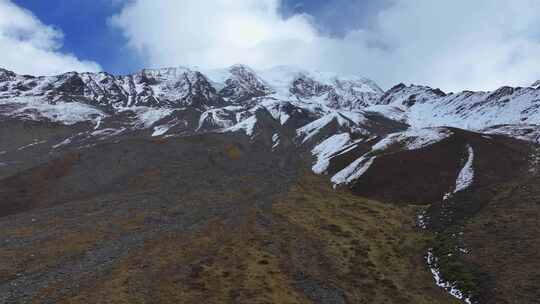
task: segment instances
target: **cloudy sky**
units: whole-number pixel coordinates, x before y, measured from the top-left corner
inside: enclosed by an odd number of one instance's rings
[[[468,89],[487,90],[504,85],[528,85],[540,78],[540,0],[460,0],[444,1],[422,0],[85,0],[73,1],[51,0],[0,0],[0,66],[22,73],[35,74],[53,74],[71,70],[84,71],[104,70],[117,74],[129,73],[144,67],[154,67],[187,65],[207,68],[222,67],[241,62],[259,69],[279,65],[292,65],[312,69],[365,76],[373,79],[386,89],[400,82],[430,85],[449,91]]]

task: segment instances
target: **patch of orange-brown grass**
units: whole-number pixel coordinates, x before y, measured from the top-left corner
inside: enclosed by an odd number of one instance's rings
[[[415,219],[420,207],[414,206],[397,206],[370,200],[355,196],[345,190],[333,190],[325,178],[306,172],[298,183],[292,187],[288,195],[272,206],[274,216],[281,219],[283,223],[274,234],[278,234],[281,240],[282,252],[288,252],[287,268],[303,273],[317,281],[326,282],[345,293],[347,300],[351,303],[458,303],[436,286],[423,258],[430,236],[416,228]]]
[[[224,147],[226,154],[230,159],[234,160],[238,160],[241,158],[242,154],[241,150],[235,145],[233,144],[226,144]]]

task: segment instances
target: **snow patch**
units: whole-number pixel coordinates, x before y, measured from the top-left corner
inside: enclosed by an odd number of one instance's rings
[[[280,143],[280,138],[279,133],[278,135],[277,133],[272,136],[272,140],[273,144],[272,149],[274,149],[278,147]]]
[[[455,283],[448,282],[443,279],[437,264],[437,258],[434,256],[432,247],[427,252],[426,260],[434,279],[437,286],[442,288],[446,290],[449,294],[458,299],[463,301],[468,304],[472,304],[470,297],[466,296],[463,292],[456,288]]]
[[[422,210],[417,216],[417,226],[421,229],[427,229],[428,222],[430,218],[427,215],[427,214],[426,210]]]
[[[62,146],[64,146],[70,144],[72,142],[72,138],[70,137],[71,138],[67,138],[61,142],[51,147],[54,149],[56,149]]]
[[[334,118],[334,117],[330,115],[326,115],[321,118],[314,121],[304,126],[297,130],[297,133],[296,131],[298,137],[303,137],[302,142],[303,143],[307,142],[308,141],[316,135],[320,130],[331,122]]]
[[[36,139],[33,139],[35,140],[31,143],[18,148],[17,150],[20,151],[24,150],[33,146],[39,145],[48,142],[45,140],[40,141]]]
[[[160,136],[166,133],[170,128],[170,126],[166,125],[160,125],[162,126],[158,126],[154,127],[153,132],[151,136],[153,137]]]
[[[98,137],[102,137],[104,138],[113,136],[121,133],[126,130],[124,129],[126,128],[116,129],[111,128],[107,128],[105,129],[97,130],[90,133],[90,136]]]
[[[252,116],[231,127],[225,129],[223,132],[230,132],[245,131],[245,132],[248,136],[252,136],[254,133],[255,127],[257,122],[257,118],[254,116]]]
[[[21,105],[14,110],[8,115],[13,115],[19,117],[25,117],[34,120],[47,119],[53,122],[57,122],[66,125],[72,125],[80,122],[91,121],[95,123],[108,115],[93,106],[76,102],[65,102],[59,101],[54,104],[51,104],[39,98],[31,97],[19,98],[12,98],[7,101],[0,102],[3,104],[14,103]]]
[[[99,129],[100,125],[101,127],[102,121],[102,117],[98,117],[96,120],[96,123],[94,129],[95,130]]]
[[[533,174],[537,174],[539,172],[540,166],[540,147],[535,147],[532,152],[530,156],[529,165],[529,172]]]
[[[349,133],[340,133],[342,134],[337,134],[325,140],[315,147],[312,151],[312,155],[316,156],[317,158],[316,162],[312,167],[313,172],[317,174],[321,174],[325,172],[329,166],[331,157],[341,150],[347,146],[352,143],[351,138]]]
[[[468,156],[467,161],[464,166],[461,170],[457,178],[456,183],[456,189],[455,187],[454,193],[456,193],[466,189],[467,188],[473,183],[474,175],[473,163],[474,159],[474,152],[473,148],[469,145],[468,146]]]
[[[369,169],[376,157],[367,158],[363,156],[355,161],[345,168],[333,176],[331,182],[337,185],[350,183],[352,181],[360,177]]]
[[[334,121],[340,126],[349,129],[353,133],[367,134],[367,132],[361,125],[367,122],[367,120],[363,112],[341,112],[333,111],[314,121],[298,129],[296,133],[298,137],[302,138],[302,143],[306,143],[318,134],[323,128],[327,126]]]
[[[170,115],[174,112],[174,109],[164,108],[155,108],[140,106],[136,106],[138,107],[134,107],[124,108],[120,109],[119,112],[130,111],[136,114],[137,118],[135,125],[140,128],[151,128],[154,124]]]
[[[417,150],[441,141],[452,135],[449,130],[442,128],[426,128],[418,129],[412,128],[405,131],[391,134],[373,146],[372,150],[377,151],[383,151],[396,144],[403,144],[405,150]]]

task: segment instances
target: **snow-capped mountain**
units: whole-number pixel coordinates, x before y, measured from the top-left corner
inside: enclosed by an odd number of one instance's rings
[[[125,107],[138,106],[163,107],[178,107],[187,106],[200,107],[221,105],[223,101],[219,97],[204,75],[198,72],[182,68],[168,68],[164,69],[146,69],[132,75],[124,76],[114,76],[107,73],[81,73],[71,72],[56,76],[44,77],[37,77],[25,75],[19,75],[6,71],[2,72],[2,80],[0,98],[4,99],[18,97],[42,97],[45,102],[54,103],[59,101],[66,102],[79,102],[99,106]]]
[[[358,118],[362,108],[376,102],[383,91],[373,82],[361,77],[340,77],[333,74],[307,71],[285,67],[281,67],[263,71],[257,71],[242,65],[236,65],[226,69],[201,72],[190,68],[146,69],[132,75],[116,76],[105,73],[68,73],[56,76],[42,77],[19,75],[2,69],[0,85],[0,99],[4,116],[25,117],[32,119],[44,119],[66,124],[90,121],[97,128],[107,128],[107,122],[119,116],[133,116],[126,129],[156,127],[160,129],[152,134],[162,135],[175,125],[187,125],[189,130],[208,131],[214,129],[221,129],[241,123],[252,116],[258,108],[263,108],[283,125],[293,116],[291,123],[296,129],[328,114],[334,115],[336,111],[345,111],[349,117]],[[190,118],[180,120],[177,116],[185,116],[187,111]],[[164,119],[168,120],[163,125],[154,125]]]
[[[179,109],[190,107],[202,112],[207,110],[211,113],[222,107],[226,112],[234,108],[237,113],[258,106],[274,108],[276,104],[286,103],[319,115],[333,111],[350,112],[365,111],[378,112],[389,118],[406,123],[415,128],[443,126],[449,126],[467,129],[480,130],[498,125],[521,124],[536,124],[539,120],[540,89],[538,82],[527,88],[504,87],[492,92],[474,92],[468,91],[447,94],[440,90],[422,86],[400,84],[384,92],[371,80],[359,77],[342,77],[334,74],[308,71],[287,67],[279,67],[258,72],[244,65],[235,65],[228,69],[200,71],[189,68],[146,69],[131,75],[115,76],[105,73],[68,73],[56,76],[40,77],[21,75],[5,70],[0,70],[0,98],[3,104],[17,102],[30,104],[37,102],[53,105],[71,102],[72,108],[83,107],[73,102],[87,105],[106,114],[112,114],[136,107]],[[89,118],[83,115],[82,120]]]
[[[321,162],[328,162],[347,146],[373,141],[382,146],[384,142],[404,141],[406,146],[411,146],[410,142],[425,142],[426,146],[446,137],[434,136],[438,127],[451,127],[485,133],[506,135],[537,142],[540,131],[540,89],[537,84],[524,88],[503,87],[492,92],[472,92],[448,93],[425,86],[399,84],[385,92],[371,80],[355,76],[344,76],[283,66],[265,70],[256,70],[243,65],[235,65],[229,68],[216,70],[203,70],[185,67],[153,69],[145,69],[132,75],[116,76],[105,73],[67,73],[56,76],[38,77],[18,74],[0,69],[0,112],[3,118],[42,120],[68,125],[89,123],[89,130],[65,141],[82,143],[91,138],[105,138],[134,131],[147,132],[153,136],[169,136],[202,132],[243,132],[255,140],[262,138],[276,150],[286,136],[297,145],[313,150],[314,156],[319,159],[315,165],[317,172],[324,172]],[[374,145],[372,152],[366,151],[335,176],[336,183],[350,182],[368,168],[373,153],[384,149]],[[425,145],[411,145],[416,150]]]
[[[406,211],[392,207],[392,213],[422,211],[418,216],[418,228],[433,230],[448,238],[427,251],[427,262],[435,284],[465,303],[473,303],[495,289],[462,281],[445,267],[456,265],[461,276],[462,265],[444,260],[464,256],[462,240],[466,222],[495,200],[498,209],[511,193],[537,188],[540,168],[540,82],[524,88],[504,87],[494,91],[449,93],[425,86],[399,84],[386,91],[367,78],[319,72],[284,66],[263,70],[235,65],[225,69],[206,70],[193,67],[146,69],[130,75],[117,76],[106,73],[67,73],[55,76],[31,76],[0,69],[0,180],[0,216],[15,216],[41,208],[88,199],[90,208],[84,210],[84,219],[96,205],[121,211],[122,221],[132,224],[140,220],[144,227],[156,224],[153,233],[168,235],[192,219],[194,227],[222,212],[229,216],[225,222],[236,225],[249,213],[258,230],[282,218],[283,214],[266,215],[268,204],[265,200],[277,191],[302,190],[311,180],[291,186],[304,167],[327,178],[335,188],[346,188],[363,197],[389,203],[393,206],[406,205]],[[357,207],[370,202],[350,203],[349,198],[340,196],[341,205],[333,205],[329,214],[322,212],[319,205],[304,207],[322,218],[313,221],[318,226],[329,219],[322,217],[336,213],[340,220],[348,217],[357,221],[356,213],[338,213],[344,208],[371,215],[374,227],[387,220],[380,211],[382,204],[372,210]],[[27,290],[18,290],[16,286],[34,286],[38,276],[19,276],[16,268],[15,284],[0,284],[0,289],[26,298]],[[396,246],[377,244],[409,252],[409,248],[400,246],[418,241],[400,242],[400,231],[419,229],[392,223],[392,230],[384,236],[396,236]],[[356,222],[345,228],[329,223],[321,229],[344,240]],[[351,258],[351,265],[358,265],[356,253],[369,258],[363,246],[348,254],[349,250],[329,251],[333,256],[341,251]],[[294,204],[282,204],[287,208],[311,201],[311,193],[292,194]],[[152,212],[139,217],[138,210],[151,207]],[[285,248],[294,248],[297,237],[290,243],[278,243]],[[491,232],[491,223],[477,230]],[[326,258],[308,265],[326,265]],[[302,223],[315,217],[294,218]],[[178,200],[190,195],[191,199],[178,204]],[[200,276],[199,271],[188,275],[190,279]],[[377,275],[376,282],[391,282]],[[305,282],[306,276],[294,274],[300,281]],[[146,235],[131,227],[137,237]],[[109,252],[97,256],[110,260]],[[126,250],[113,244],[119,254]],[[105,194],[103,201],[90,200]],[[306,242],[299,248],[302,258]],[[157,209],[167,212],[155,217]],[[427,249],[423,242],[416,251]],[[138,242],[131,235],[124,240]],[[198,216],[208,211],[206,220]],[[515,221],[503,220],[504,226]],[[259,186],[260,192],[249,192]],[[88,263],[86,269],[97,268]],[[532,193],[523,193],[528,200]]]
[[[401,84],[389,90],[381,99],[380,105],[390,106],[389,108],[380,110],[395,118],[405,121],[412,126],[419,127],[450,126],[464,129],[479,130],[498,125],[507,124],[537,124],[540,120],[540,89],[533,87],[520,88],[504,87],[491,92],[476,92],[468,91],[446,94],[439,90],[421,86],[406,86]],[[398,109],[400,114],[392,115]]]

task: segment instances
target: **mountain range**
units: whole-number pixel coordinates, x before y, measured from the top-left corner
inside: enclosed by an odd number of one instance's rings
[[[0,69],[0,243],[0,302],[11,303],[122,303],[180,303],[457,303],[535,303],[539,298],[540,271],[538,266],[540,198],[540,81],[528,87],[503,87],[491,92],[447,92],[426,86],[399,84],[385,91],[369,78],[311,71],[286,66],[257,70],[241,64],[224,69],[205,70],[194,67],[145,69],[131,75],[117,76],[106,73],[69,73],[53,76],[31,76]]]

